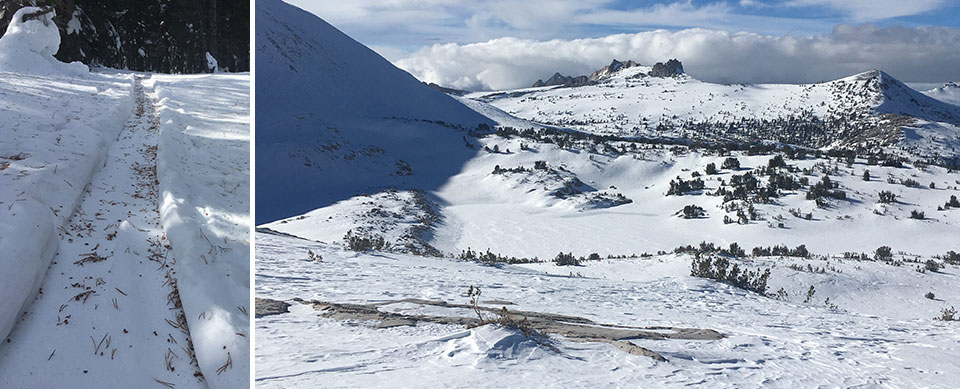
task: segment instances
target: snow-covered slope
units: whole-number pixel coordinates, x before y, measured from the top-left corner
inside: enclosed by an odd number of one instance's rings
[[[540,123],[570,127],[591,133],[606,135],[680,138],[707,142],[730,141],[742,142],[777,141],[809,147],[868,147],[891,146],[915,156],[929,158],[957,156],[960,148],[960,109],[913,90],[883,71],[874,70],[830,82],[806,85],[727,85],[702,82],[684,74],[668,77],[650,77],[651,67],[635,66],[613,73],[596,85],[575,87],[537,88],[497,92],[477,92],[464,97],[482,100],[518,117]]]
[[[464,146],[463,133],[456,128],[472,128],[491,121],[448,96],[425,85],[314,15],[278,0],[257,1],[257,83],[262,86],[257,93],[257,167],[258,221],[264,222],[295,215],[356,195],[373,187],[409,186],[412,181],[421,186],[436,187],[473,153]]]

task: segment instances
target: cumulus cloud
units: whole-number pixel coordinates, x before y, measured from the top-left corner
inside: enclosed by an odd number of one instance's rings
[[[436,44],[424,48],[394,63],[424,81],[467,90],[504,89],[526,87],[557,72],[567,75],[587,74],[615,59],[631,59],[647,65],[673,58],[681,59],[688,74],[705,81],[727,83],[806,83],[838,78],[875,68],[883,70],[906,82],[937,82],[960,79],[960,29],[941,27],[879,27],[872,25],[838,25],[828,34],[808,36],[776,36],[698,28],[675,31],[659,30],[584,39],[539,41],[530,39],[502,38],[471,44]]]

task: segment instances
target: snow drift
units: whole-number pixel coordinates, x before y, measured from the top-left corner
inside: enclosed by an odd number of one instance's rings
[[[59,49],[60,41],[60,33],[53,21],[56,12],[48,13],[27,21],[22,20],[25,15],[39,11],[40,7],[24,7],[16,12],[4,35],[0,40],[0,71],[53,75],[58,74],[78,75],[89,72],[87,67],[80,62],[64,63],[57,60],[54,56]]]
[[[233,388],[249,386],[249,250],[249,146],[249,75],[218,74],[211,76],[153,76],[159,101],[160,131],[157,171],[161,200],[161,222],[172,247],[172,256],[176,258],[177,286],[181,296],[199,366],[211,388]],[[217,370],[231,361],[229,369]],[[192,109],[203,106],[206,111],[199,112]]]

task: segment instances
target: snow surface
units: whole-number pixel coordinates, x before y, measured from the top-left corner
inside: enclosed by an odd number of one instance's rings
[[[131,76],[91,75],[82,79],[2,72],[0,76],[0,146],[0,246],[2,269],[0,280],[8,296],[0,302],[0,337],[5,338],[25,307],[29,306],[57,249],[57,228],[65,224],[79,203],[85,187],[105,158],[107,147],[117,136],[132,109]]]
[[[167,385],[182,387],[245,387],[249,380],[248,278],[249,274],[249,75],[182,76],[133,74],[122,72],[83,74],[64,72],[53,62],[50,67],[26,66],[26,71],[0,71],[0,210],[0,283],[7,295],[0,305],[0,387],[81,387]],[[2,38],[0,58],[15,58],[24,66],[37,59],[54,61],[42,25],[28,22]]]
[[[749,267],[772,266],[771,289],[783,288],[790,296],[785,300],[776,300],[722,284],[689,276],[689,257],[669,255],[640,259],[603,260],[572,268],[547,264],[484,266],[477,263],[394,254],[356,254],[325,244],[271,234],[257,233],[256,296],[285,300],[297,297],[347,303],[383,302],[411,297],[467,304],[466,289],[472,285],[483,289],[482,301],[499,300],[514,303],[507,308],[581,316],[598,322],[634,326],[661,325],[716,329],[728,336],[716,341],[632,339],[634,343],[664,355],[666,362],[629,354],[604,343],[579,343],[561,338],[551,338],[559,353],[524,341],[520,333],[491,325],[467,330],[461,326],[430,324],[382,329],[368,322],[344,322],[320,317],[312,307],[294,303],[290,313],[257,318],[256,385],[264,388],[305,386],[356,387],[410,386],[423,387],[529,386],[730,387],[952,387],[960,376],[954,362],[960,355],[960,335],[955,324],[931,320],[942,308],[957,304],[958,267],[952,266],[940,273],[918,273],[911,266],[897,267],[874,262],[773,258],[746,262]],[[835,269],[822,274],[789,269],[795,263]],[[395,304],[382,309],[421,314],[416,307]],[[307,261],[307,249],[323,257],[322,263]],[[815,298],[804,304],[805,293],[812,284],[816,289]],[[937,295],[936,301],[922,297],[929,290]],[[838,308],[825,306],[826,298]]]

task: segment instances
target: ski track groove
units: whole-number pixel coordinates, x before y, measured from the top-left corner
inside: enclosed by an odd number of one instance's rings
[[[38,296],[6,340],[8,344],[0,350],[0,387],[41,387],[52,382],[75,382],[78,386],[111,384],[126,387],[169,383],[178,388],[206,386],[197,366],[176,287],[175,260],[167,255],[170,247],[160,224],[159,201],[156,161],[160,125],[156,110],[156,97],[144,89],[142,79],[151,77],[138,75],[133,82],[134,109],[116,140],[110,144],[105,160],[86,187],[79,205],[63,228],[58,229],[60,241],[58,251],[47,271]],[[132,368],[141,374],[128,374]]]

